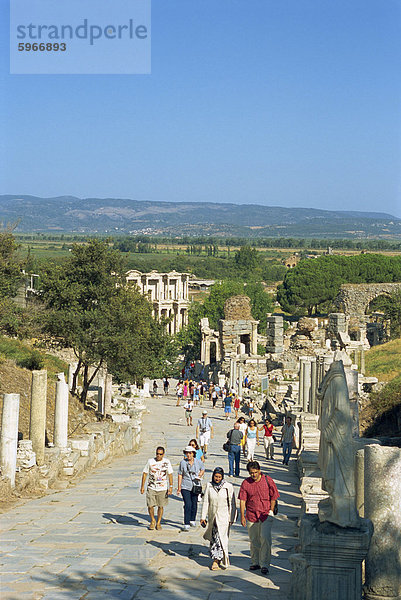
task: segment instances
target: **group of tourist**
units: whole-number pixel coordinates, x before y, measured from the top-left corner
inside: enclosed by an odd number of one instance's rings
[[[227,568],[229,564],[228,544],[230,527],[236,521],[237,515],[236,500],[233,485],[225,479],[224,470],[220,467],[215,467],[210,480],[202,493],[201,479],[205,473],[204,461],[197,457],[196,440],[192,440],[184,450],[184,457],[179,464],[178,475],[177,495],[182,495],[184,503],[184,523],[181,531],[188,531],[192,527],[196,527],[196,520],[199,497],[204,497],[200,521],[201,526],[206,529],[203,537],[210,542],[210,553],[212,560],[211,569]],[[264,575],[269,572],[271,552],[271,530],[275,505],[279,495],[276,485],[270,477],[262,474],[258,461],[249,461],[247,465],[249,476],[242,482],[238,496],[240,503],[240,515],[241,525],[247,528],[250,542],[251,564],[250,571],[260,570]],[[148,476],[146,498],[150,520],[149,530],[162,530],[161,521],[164,509],[173,490],[173,470],[170,460],[165,457],[165,449],[160,446],[156,448],[156,457],[149,459],[143,470],[140,493],[145,494],[145,483]],[[158,512],[155,517],[155,506]]]
[[[223,467],[215,467],[210,480],[202,490],[202,479],[205,474],[205,460],[207,456],[209,442],[213,436],[213,423],[205,408],[196,425],[196,438],[191,439],[183,451],[184,457],[180,462],[178,470],[177,495],[182,496],[184,511],[183,533],[189,531],[191,527],[195,527],[199,500],[203,496],[200,525],[205,528],[204,537],[210,543],[211,569],[225,568],[229,565],[228,550],[229,531],[237,516],[236,499],[233,486],[226,478]],[[262,474],[260,465],[255,459],[255,448],[263,441],[266,458],[270,460],[274,459],[274,425],[267,416],[260,426],[253,417],[247,421],[241,415],[227,434],[229,472],[227,477],[239,477],[241,453],[247,458],[248,477],[242,481],[238,495],[241,525],[247,528],[249,537],[251,558],[250,571],[260,570],[264,574],[268,573],[271,553],[271,531],[275,506],[279,495],[274,481],[267,475]],[[165,456],[165,449],[159,446],[156,450],[156,456],[148,461],[143,471],[141,486],[141,494],[145,493],[145,483],[148,476],[148,483],[146,497],[150,521],[149,530],[160,530],[163,511],[173,490],[173,470],[170,462]],[[295,445],[295,430],[288,416],[281,432],[281,444],[283,448],[283,463],[288,464],[292,449]],[[192,426],[192,412],[187,418]],[[194,401],[187,398],[186,405]]]
[[[176,405],[179,406],[182,400],[184,403],[184,407],[187,411],[188,404],[193,407],[198,405],[202,406],[205,400],[209,400],[213,409],[217,407],[219,400],[224,411],[226,419],[230,419],[230,414],[233,408],[235,412],[236,419],[240,408],[240,399],[236,394],[234,388],[229,389],[225,386],[221,387],[212,383],[208,384],[207,382],[202,380],[198,382],[191,379],[185,380],[181,380],[177,383],[176,390],[177,401]]]

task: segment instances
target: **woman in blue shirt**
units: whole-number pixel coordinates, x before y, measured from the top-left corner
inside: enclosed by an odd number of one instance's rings
[[[178,480],[177,495],[182,494],[184,503],[184,520],[183,531],[188,531],[191,526],[196,527],[196,517],[198,500],[199,494],[192,491],[194,484],[200,484],[200,479],[205,473],[202,461],[196,458],[196,449],[192,446],[187,446],[184,450],[185,457],[180,463],[178,473]]]
[[[188,445],[193,447],[196,451],[196,453],[195,458],[200,460],[204,463],[205,461],[204,454],[201,448],[200,448],[196,439],[191,439]]]

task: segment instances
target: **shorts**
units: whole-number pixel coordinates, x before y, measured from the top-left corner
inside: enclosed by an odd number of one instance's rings
[[[190,418],[192,415],[192,411],[190,410],[185,410],[186,418]]]
[[[231,406],[225,406],[224,411],[226,413],[231,413]]]
[[[204,446],[209,444],[210,438],[211,433],[210,430],[203,433],[200,433],[199,442],[200,442],[200,446]]]
[[[147,490],[146,497],[147,507],[155,507],[153,506],[161,507],[165,507],[168,503],[167,490],[156,491],[148,488]]]

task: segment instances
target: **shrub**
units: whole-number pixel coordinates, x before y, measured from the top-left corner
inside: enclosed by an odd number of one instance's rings
[[[44,365],[44,359],[42,355],[37,351],[30,352],[30,354],[19,359],[16,362],[19,367],[24,368],[30,370],[39,370],[43,369]]]

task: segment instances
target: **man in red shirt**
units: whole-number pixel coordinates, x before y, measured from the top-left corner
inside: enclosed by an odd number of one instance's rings
[[[250,477],[247,478],[242,482],[239,494],[241,519],[242,526],[247,527],[250,543],[251,562],[250,569],[252,571],[260,569],[263,574],[267,574],[269,570],[272,540],[271,535],[271,529],[273,521],[275,503],[279,495],[277,488],[273,480],[268,476],[262,474],[260,468],[258,461],[250,461],[247,466]]]

